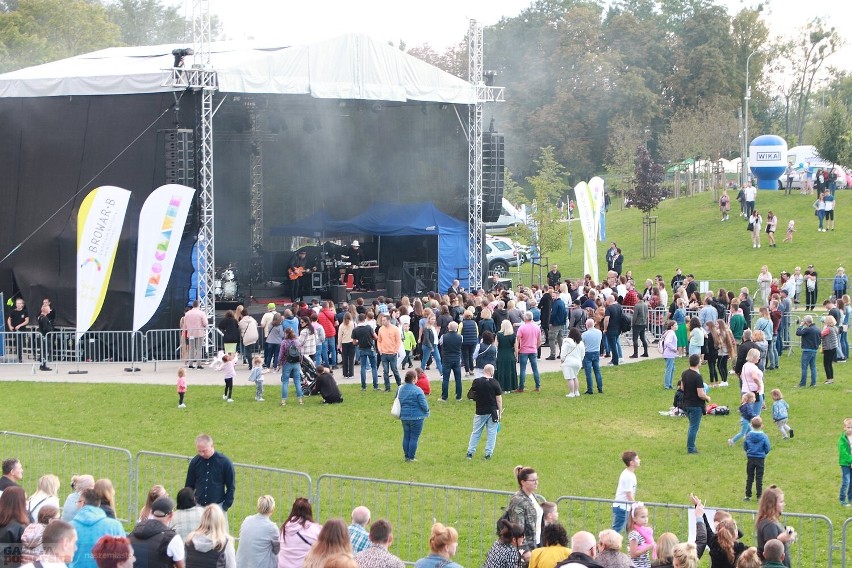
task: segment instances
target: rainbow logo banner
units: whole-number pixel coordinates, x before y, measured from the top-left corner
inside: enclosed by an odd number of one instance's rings
[[[575,194],[579,219],[584,237],[583,258],[584,274],[589,274],[595,283],[599,282],[598,274],[597,241],[599,232],[600,214],[603,204],[603,184],[601,178],[593,178],[589,183],[581,182],[575,186]]]
[[[160,187],[153,191],[146,200],[140,213],[137,252],[133,331],[137,331],[147,324],[158,308],[168,285],[189,211],[195,192],[193,188],[175,184],[169,184]]]
[[[91,328],[100,313],[110,281],[113,266],[121,235],[127,207],[131,192],[115,186],[102,186],[91,191],[84,199],[79,208],[77,219],[77,283],[76,332],[78,338]]]

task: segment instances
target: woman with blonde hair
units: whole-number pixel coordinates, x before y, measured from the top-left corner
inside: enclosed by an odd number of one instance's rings
[[[826,315],[824,321],[824,326],[820,333],[823,356],[823,363],[826,376],[825,384],[832,384],[834,375],[833,370],[833,364],[837,352],[838,342],[838,332],[836,319],[831,315]]]
[[[501,387],[504,392],[512,392],[518,388],[518,382],[517,363],[515,353],[515,332],[512,323],[508,320],[503,320],[500,330],[497,334],[497,354],[496,377]]]
[[[688,542],[686,543],[679,543],[674,547],[672,556],[673,562],[673,568],[698,568],[699,560],[697,553],[696,545]]]
[[[72,476],[71,484],[72,492],[67,498],[62,509],[62,521],[70,522],[76,514],[79,508],[78,503],[83,491],[93,488],[95,481],[92,475],[86,474],[80,475]]]
[[[243,522],[239,531],[240,545],[237,551],[237,562],[239,566],[249,566],[253,568],[277,568],[278,564],[277,557],[280,547],[277,527],[270,519],[275,510],[275,499],[270,495],[263,495],[258,498],[257,505],[257,514],[247,517]]]
[[[352,547],[350,541],[347,525],[340,519],[330,519],[323,526],[314,545],[313,545],[304,562],[303,568],[324,568],[327,561],[331,558],[339,554],[344,554],[354,558]]]
[[[736,563],[736,568],[761,568],[763,565],[760,559],[756,547],[750,547],[742,553]]]
[[[415,568],[463,568],[458,564],[450,560],[456,554],[458,547],[458,533],[456,529],[452,527],[447,527],[440,523],[435,523],[432,527],[429,542],[431,553],[427,556],[416,561]]]
[[[140,511],[137,523],[146,521],[151,515],[151,506],[156,499],[168,495],[165,489],[161,484],[152,486],[147,495],[145,504]]]
[[[657,560],[652,563],[652,566],[656,568],[669,568],[673,566],[673,560],[674,548],[679,542],[677,536],[670,532],[662,533],[657,540]]]
[[[185,545],[186,551],[185,568],[198,568],[211,565],[224,566],[224,568],[236,568],[236,561],[233,537],[228,534],[227,525],[224,513],[218,504],[210,504],[205,507],[199,527],[188,535]],[[224,565],[220,560],[224,558]]]
[[[598,552],[595,561],[605,568],[632,568],[632,564],[628,555],[621,550],[623,542],[623,538],[621,534],[611,529],[605,529],[598,534]]]
[[[41,508],[47,505],[59,508],[58,492],[60,487],[60,479],[55,475],[51,474],[47,474],[38,479],[37,485],[37,489],[27,501],[27,509],[33,519],[38,519],[38,514]]]
[[[108,518],[115,519],[115,490],[111,480],[105,478],[95,481],[94,489],[101,502],[100,507],[105,513]]]

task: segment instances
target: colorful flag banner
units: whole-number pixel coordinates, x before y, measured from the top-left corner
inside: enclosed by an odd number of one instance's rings
[[[91,328],[100,313],[110,281],[113,266],[120,239],[127,207],[131,192],[114,186],[102,186],[91,191],[82,201],[77,218],[77,285],[76,330],[78,338]]]

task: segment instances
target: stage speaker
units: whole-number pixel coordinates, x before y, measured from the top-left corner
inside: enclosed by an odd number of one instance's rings
[[[483,192],[482,215],[483,222],[494,222],[498,220],[501,214],[504,188],[504,174],[505,170],[504,153],[504,135],[496,132],[484,132],[483,137],[483,151],[482,180]]]
[[[348,297],[347,290],[345,285],[331,285],[332,300],[338,305],[343,302],[346,302]]]
[[[191,129],[171,129],[161,131],[164,137],[165,183],[180,184],[195,188],[195,167],[194,134]]]
[[[387,280],[387,289],[388,295],[395,299],[400,299],[402,296],[402,280]]]

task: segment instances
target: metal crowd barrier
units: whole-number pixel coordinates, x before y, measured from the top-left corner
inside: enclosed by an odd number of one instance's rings
[[[841,564],[842,568],[847,568],[847,551],[851,544],[849,537],[849,527],[852,526],[852,518],[847,518],[844,522],[841,528],[841,539],[839,548],[841,552]]]
[[[235,463],[236,490],[234,503],[228,512],[228,516],[232,534],[239,533],[239,524],[246,517],[257,513],[256,506],[258,497],[265,494],[271,495],[275,498],[279,514],[286,515],[293,501],[298,497],[312,498],[313,486],[310,476],[305,473],[275,468],[247,464]],[[193,457],[146,451],[141,451],[135,455],[135,470],[133,494],[135,498],[136,514],[144,505],[148,492],[153,485],[163,485],[169,494],[175,496],[185,485],[188,464]]]
[[[117,362],[138,363],[142,362],[143,346],[143,336],[141,332],[121,331],[87,331],[78,340],[76,330],[61,330],[48,333],[44,338],[48,364],[69,363],[106,363]]]
[[[785,526],[792,526],[798,534],[798,539],[790,548],[792,564],[798,568],[812,567],[831,568],[833,555],[834,529],[831,520],[823,515],[784,512],[781,521]],[[569,496],[561,496],[556,501],[559,508],[560,521],[565,527],[569,535],[579,530],[586,530],[596,534],[603,529],[611,528],[613,500],[609,499]],[[682,541],[686,540],[689,530],[689,505],[643,502],[648,509],[650,522],[657,535],[671,531]],[[745,536],[742,540],[747,543],[756,543],[755,521],[756,510],[718,507],[730,513]],[[712,522],[712,515],[707,517]]]
[[[131,453],[125,449],[90,443],[3,431],[0,453],[4,459],[13,457],[18,459],[29,474],[23,480],[28,495],[32,495],[36,489],[39,476],[51,473],[58,476],[61,483],[59,494],[60,508],[64,503],[65,497],[73,491],[70,487],[71,480],[74,475],[91,474],[95,479],[108,478],[116,489],[116,515],[124,522],[136,520],[133,511],[131,484],[133,470]]]
[[[36,367],[40,364],[41,351],[43,347],[42,342],[42,335],[36,331],[22,331],[18,332],[0,332],[0,365],[7,365],[24,364],[31,365],[34,373]]]
[[[455,527],[459,533],[459,548],[454,561],[464,566],[479,566],[483,564],[485,556],[496,538],[496,523],[514,493],[474,488],[445,486],[402,481],[334,475],[322,475],[318,478],[314,513],[324,519],[339,517],[348,522],[352,509],[359,505],[366,505],[371,511],[372,519],[385,518],[391,522],[395,539],[390,551],[406,562],[413,562],[428,553],[431,526],[436,522]]]

